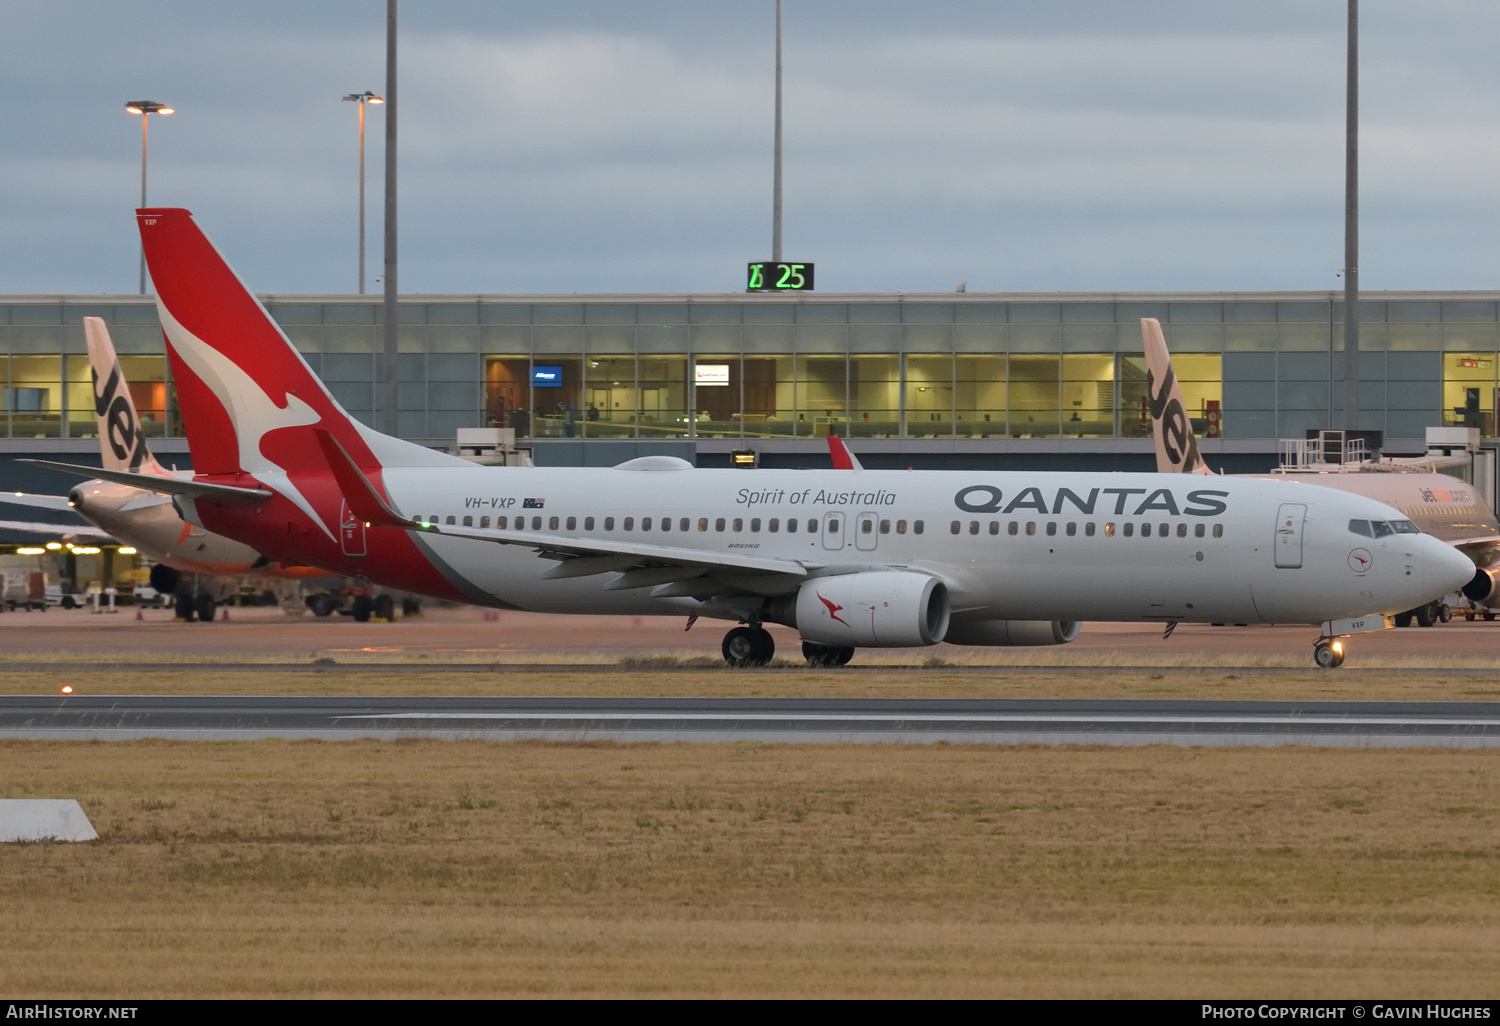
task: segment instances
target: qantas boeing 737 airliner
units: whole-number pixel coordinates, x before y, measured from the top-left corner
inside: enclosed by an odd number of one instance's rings
[[[1416,530],[1400,512],[1364,497],[1274,481],[1145,474],[863,470],[838,443],[833,471],[700,469],[673,457],[644,457],[609,469],[483,467],[376,432],[346,415],[184,209],[137,211],[196,475],[189,481],[118,472],[88,474],[172,494],[184,518],[286,564],[305,564],[440,598],[536,611],[702,616],[737,622],[722,645],[730,665],[763,665],[772,655],[768,622],[797,628],[811,664],[842,664],[861,646],[1052,644],[1072,640],[1080,620],[1321,623],[1315,654],[1322,666],[1342,661],[1336,636],[1387,626],[1383,614],[1406,610],[1468,583],[1474,567],[1464,555]],[[1373,538],[1357,529],[1373,520],[1393,525],[1391,533]]]

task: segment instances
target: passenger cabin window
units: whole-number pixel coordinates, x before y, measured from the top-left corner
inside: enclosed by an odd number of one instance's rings
[[[1095,525],[1092,521],[1085,524],[1085,535],[1092,538],[1095,534]]]
[[[916,520],[913,524],[913,533],[920,535],[924,533],[924,521],[920,520]]]
[[[584,519],[584,527],[585,531],[593,531],[595,528],[595,518],[591,516]]]
[[[771,518],[768,522],[768,529],[770,533],[778,533],[779,531],[780,522],[779,518]]]
[[[1009,535],[1018,535],[1019,523],[1015,521],[1009,522],[1007,530]]]
[[[629,531],[633,530],[634,522],[634,518],[631,517],[623,518],[623,527],[624,531]]]
[[[1361,519],[1350,519],[1348,526],[1350,531],[1355,534],[1366,537],[1373,537],[1370,521]]]
[[[542,528],[542,516],[533,516],[531,525],[533,531],[540,531]]]
[[[1049,537],[1056,535],[1056,522],[1048,522],[1046,526],[1046,533]]]
[[[698,530],[701,532],[708,532],[708,518],[700,518],[698,522]]]
[[[661,523],[661,530],[665,532],[671,531],[672,527],[672,519],[669,517],[663,517]]]
[[[1187,535],[1187,529],[1188,525],[1185,523],[1178,523],[1176,533],[1178,538],[1185,538]]]
[[[691,526],[691,522],[689,518],[684,517],[679,519],[679,530],[683,532],[689,531]]]
[[[744,525],[743,518],[735,518],[732,523],[732,530],[735,532],[742,532]]]
[[[473,526],[473,516],[463,516],[462,526],[469,527]]]
[[[861,533],[865,534],[869,534],[873,533],[874,523],[866,518],[860,522]]]
[[[892,529],[892,521],[886,519],[880,521],[880,534],[889,534]]]
[[[1066,535],[1072,537],[1076,535],[1077,531],[1077,523],[1069,521],[1066,527]]]
[[[1143,523],[1141,526],[1141,537],[1150,537],[1152,533],[1152,525],[1149,523]]]
[[[480,517],[480,527],[486,529],[490,527],[490,517],[486,516]]]
[[[555,516],[549,518],[548,523],[548,530],[555,531],[559,529],[559,518]]]
[[[809,518],[807,522],[807,533],[817,533],[818,520]],[[919,529],[918,533],[920,533]]]
[[[990,521],[988,531],[990,535],[999,535],[999,521]]]
[[[1205,524],[1199,523],[1194,526],[1194,537],[1201,538],[1205,536]]]
[[[969,525],[969,533],[972,535],[979,535],[980,525],[978,521],[971,521]]]
[[[1106,523],[1104,527],[1104,533],[1106,537],[1114,537],[1116,530],[1116,525],[1113,523]]]
[[[787,520],[787,529],[788,533],[797,533],[799,521],[793,518]]]
[[[577,518],[574,516],[569,516],[566,521],[566,528],[568,531],[572,531],[576,530],[577,522]]]
[[[903,520],[898,520],[896,523],[896,534],[905,534],[907,531],[907,521]]]
[[[827,529],[830,534],[837,534],[839,530],[839,521],[836,519],[830,519],[827,524]]]
[[[950,532],[955,535],[959,534],[961,530],[961,522],[956,520],[951,522],[950,528]]]
[[[609,531],[613,531],[615,526],[615,519],[612,517],[606,517],[604,521],[604,530]]]
[[[1127,522],[1122,525],[1123,529],[1123,536],[1128,537],[1132,537],[1134,532],[1134,524]]]
[[[726,520],[723,518],[717,518],[715,522],[715,531],[720,532],[724,532],[726,528]]]
[[[1036,531],[1036,522],[1027,522],[1025,526],[1025,533],[1029,536],[1035,535]]]
[[[641,520],[641,531],[647,531],[651,530],[652,518],[646,517]],[[627,531],[629,528],[629,519],[626,523]]]
[[[759,533],[761,529],[761,522],[760,518],[752,518],[750,522],[750,529],[752,533]]]
[[[1215,524],[1213,527],[1213,538],[1223,538],[1223,524]]]
[[[456,525],[456,519],[454,515],[450,515],[446,517],[446,525]]]
[[[505,516],[500,516],[496,518],[496,527],[502,530],[506,529],[508,525],[508,518]]]

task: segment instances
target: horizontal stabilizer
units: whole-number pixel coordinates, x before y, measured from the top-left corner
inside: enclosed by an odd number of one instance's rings
[[[273,493],[266,489],[241,487],[200,482],[188,478],[170,477],[115,471],[35,459],[25,459],[20,461],[91,479],[99,479],[163,494],[191,498],[210,498],[220,502],[241,503],[259,503],[273,497]]]
[[[66,511],[72,511],[73,507],[71,500],[66,496],[55,496],[14,492],[12,493],[0,493],[0,502],[26,506],[30,507]]]
[[[106,539],[113,537],[107,532],[91,526],[40,523],[0,520],[0,530],[5,530],[63,537],[79,536]]]
[[[396,512],[378,492],[363,471],[359,469],[342,445],[329,431],[314,430],[314,434],[351,513],[359,519],[373,526],[413,528],[417,522]]]

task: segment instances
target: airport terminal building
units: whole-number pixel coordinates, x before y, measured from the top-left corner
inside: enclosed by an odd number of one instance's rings
[[[868,466],[1049,466],[1148,469],[1152,466],[1139,319],[1161,320],[1186,400],[1210,463],[1248,470],[1274,466],[1278,440],[1341,423],[1343,324],[1339,293],[1179,294],[932,294],[409,296],[401,301],[399,433],[431,446],[451,447],[460,427],[511,426],[540,464],[609,465],[646,452],[670,452],[706,465],[724,465],[731,449],[755,449],[767,463],[814,465],[830,433],[850,438]],[[0,463],[6,488],[42,488],[36,473],[13,462],[26,454],[84,459],[96,451],[92,389],[81,321],[87,315],[106,320],[155,448],[183,466],[187,458],[153,301],[147,296],[0,296]],[[1387,453],[1420,452],[1427,426],[1474,425],[1493,438],[1500,359],[1500,292],[1368,293],[1361,300],[1360,426],[1383,432]],[[382,308],[379,296],[261,296],[274,318],[347,410],[371,423],[382,378]]]

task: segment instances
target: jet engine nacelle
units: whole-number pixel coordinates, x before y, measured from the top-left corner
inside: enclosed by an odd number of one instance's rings
[[[1045,646],[1066,644],[1076,640],[1081,624],[1076,621],[988,620],[984,621],[959,621],[951,624],[944,640],[949,644],[980,646]]]
[[[869,571],[840,576],[819,578],[805,582],[796,594],[795,625],[805,641],[836,647],[911,647],[932,645],[943,641],[949,625],[950,609],[947,588],[939,579],[923,574],[898,571]]]
[[[1465,596],[1480,606],[1493,606],[1500,605],[1500,572],[1493,568],[1479,568],[1468,585],[1462,589]]]

